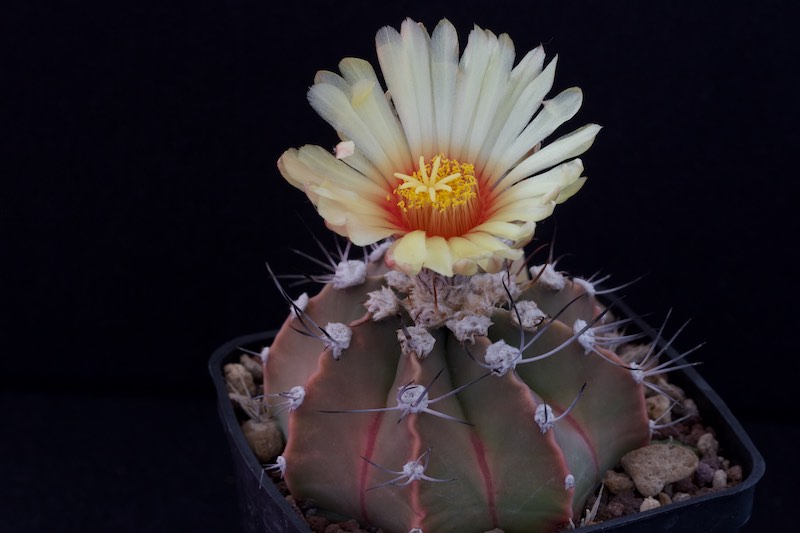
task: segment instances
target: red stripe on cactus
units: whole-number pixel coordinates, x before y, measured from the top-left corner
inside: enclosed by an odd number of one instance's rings
[[[490,514],[493,528],[497,528],[499,523],[497,513],[495,497],[495,491],[493,478],[486,459],[486,451],[483,443],[480,437],[477,433],[472,433],[472,442],[476,455],[479,470],[483,478],[487,499],[486,504]]]

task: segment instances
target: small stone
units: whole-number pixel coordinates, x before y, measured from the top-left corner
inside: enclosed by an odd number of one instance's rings
[[[720,469],[715,471],[713,475],[712,486],[713,489],[718,490],[726,488],[728,480],[727,474],[725,470]]]
[[[630,452],[623,457],[621,461],[624,470],[632,479],[638,491],[644,496],[654,496],[660,492],[666,484],[680,480],[692,475],[695,471],[699,461],[697,455],[689,448],[675,444],[653,444]]]
[[[224,375],[229,392],[235,392],[244,396],[251,396],[256,394],[256,386],[254,382],[252,374],[241,364],[237,363],[229,363],[224,366]]]
[[[743,477],[742,467],[739,465],[735,465],[730,467],[726,470],[728,478],[729,483],[739,483],[742,481]]]
[[[273,420],[270,419],[260,422],[253,420],[249,420],[242,424],[242,430],[247,441],[259,461],[263,463],[267,463],[271,461],[280,454],[283,449],[283,441],[281,431],[278,424]]]
[[[687,398],[680,403],[676,405],[675,411],[682,416],[687,415],[698,415],[698,409],[696,404],[693,399]]]
[[[646,396],[651,397],[656,396],[660,396],[668,398],[673,398],[679,402],[683,401],[685,397],[685,394],[683,390],[675,385],[670,383],[662,374],[648,379],[654,386],[662,392],[657,392],[656,390],[650,389],[646,392]]]
[[[361,531],[361,526],[358,525],[358,521],[352,518],[351,519],[337,524],[332,524],[325,528],[325,533],[343,533],[341,532],[351,533],[355,531]]]
[[[719,450],[719,443],[711,433],[705,433],[698,439],[697,443],[697,447],[702,455],[717,455]]]
[[[663,492],[660,492],[656,497],[659,502],[662,506],[664,505],[668,505],[672,503],[672,498],[667,494]]]
[[[631,514],[637,511],[641,505],[643,499],[636,496],[632,488],[621,492],[613,497],[612,502],[616,502],[623,506],[623,514],[626,515]]]
[[[673,495],[672,500],[673,503],[677,503],[691,499],[691,495],[687,493],[683,492],[678,492]]]
[[[602,481],[605,486],[611,493],[616,494],[624,490],[631,489],[634,487],[634,483],[629,476],[623,473],[618,473],[612,470],[608,470]]]
[[[707,431],[702,425],[698,424],[693,424],[688,435],[685,436],[684,444],[691,446],[697,446],[698,441],[701,436],[707,433]]]
[[[714,471],[720,468],[724,468],[723,463],[718,456],[709,454],[710,455],[704,455],[700,460],[701,463],[704,463],[711,467]]]
[[[329,524],[329,520],[321,516],[306,516],[305,519],[309,526],[311,530],[315,533],[324,533]]]
[[[352,519],[336,524],[340,529],[340,531],[349,532],[357,532],[361,530],[359,523],[355,519]]]
[[[693,479],[694,476],[689,476],[685,478],[677,481],[673,485],[673,487],[676,492],[680,492],[693,493],[698,488]]]
[[[605,518],[607,519],[619,517],[623,515],[625,511],[625,507],[623,503],[618,501],[611,501],[605,508]]]
[[[657,508],[661,506],[660,502],[652,497],[646,497],[643,501],[640,507],[639,512],[643,512]]]
[[[242,354],[240,358],[240,364],[242,364],[253,377],[255,380],[260,382],[263,381],[263,368],[259,357],[258,361],[246,354]]]
[[[715,469],[710,466],[704,462],[700,461],[695,472],[695,481],[698,486],[706,486],[710,485],[714,476]]]
[[[669,410],[672,403],[668,397],[661,395],[655,395],[650,397],[646,398],[646,405],[648,413],[648,417],[652,420],[658,420],[658,424],[667,424],[673,421]]]

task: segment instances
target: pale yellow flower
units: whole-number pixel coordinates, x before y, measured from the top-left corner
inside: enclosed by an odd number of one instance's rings
[[[385,257],[389,266],[414,275],[424,267],[447,276],[494,269],[504,259],[517,260],[534,233],[535,223],[551,215],[555,205],[572,196],[584,183],[582,162],[575,158],[590,147],[600,127],[591,123],[542,147],[542,141],[580,109],[583,93],[577,88],[568,89],[549,100],[543,100],[552,87],[556,62],[555,58],[545,67],[542,46],[530,51],[515,67],[512,39],[475,27],[460,60],[457,33],[447,19],[440,22],[431,35],[419,24],[407,18],[399,32],[387,26],[376,35],[378,60],[388,90],[385,94],[374,70],[366,60],[345,57],[339,64],[341,75],[327,71],[318,72],[308,95],[312,107],[335,128],[342,140],[334,155],[317,145],[287,150],[277,163],[286,181],[305,192],[331,229],[361,247],[388,238],[395,238]]]

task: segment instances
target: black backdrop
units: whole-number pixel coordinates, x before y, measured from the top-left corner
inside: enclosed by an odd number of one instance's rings
[[[236,335],[277,327],[286,311],[265,272],[265,260],[280,272],[313,271],[314,266],[289,252],[288,246],[314,251],[301,219],[329,239],[304,196],[281,180],[274,163],[285,148],[310,143],[333,146],[335,134],[306,104],[305,92],[318,68],[335,69],[340,58],[350,55],[375,60],[373,36],[379,27],[410,16],[432,28],[443,15],[456,24],[463,44],[473,23],[513,38],[519,55],[542,42],[549,56],[560,55],[555,90],[580,85],[586,104],[564,131],[590,121],[605,126],[593,148],[583,157],[590,182],[540,228],[546,238],[557,225],[556,253],[568,254],[559,265],[578,274],[610,273],[617,283],[648,275],[625,293],[631,307],[659,318],[672,307],[675,325],[693,319],[678,342],[683,350],[707,341],[695,358],[704,362],[701,371],[743,421],[773,467],[761,487],[750,532],[782,523],[791,490],[784,476],[798,465],[787,444],[797,437],[794,304],[796,296],[797,186],[791,159],[797,149],[794,29],[788,2],[745,3],[635,2],[433,2],[378,5],[374,2],[285,3],[277,6],[245,1],[142,2],[4,2],[0,19],[2,193],[2,400],[10,434],[3,438],[3,497],[12,530],[225,530],[236,518],[222,437],[216,422],[205,360],[216,345]]]

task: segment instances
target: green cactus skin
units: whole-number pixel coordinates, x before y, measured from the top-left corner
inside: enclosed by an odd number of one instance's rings
[[[397,331],[415,324],[408,303],[423,290],[421,281],[399,314],[375,321],[364,305],[372,292],[386,286],[385,268],[376,261],[369,263],[367,277],[361,285],[336,290],[329,282],[299,316],[290,315],[270,348],[266,368],[265,393],[275,395],[302,384],[306,396],[296,409],[276,409],[276,415],[286,438],[284,479],[295,497],[314,500],[321,508],[354,517],[394,533],[405,533],[417,527],[424,532],[484,532],[498,527],[507,533],[555,531],[580,515],[587,496],[595,489],[606,470],[613,467],[624,453],[648,443],[650,435],[643,388],[612,350],[596,345],[592,352],[575,339],[575,320],[598,325],[606,318],[589,285],[556,275],[565,285],[558,289],[538,278],[504,276],[515,297],[514,307],[508,298],[481,309],[493,322],[487,333],[462,342],[441,321],[423,319],[436,342],[426,358],[402,354]],[[538,337],[522,354],[523,360],[560,348],[553,355],[531,362],[521,362],[502,376],[482,366],[489,345],[501,340],[513,347],[520,347],[520,327],[514,318],[521,302],[533,300],[548,316],[540,325],[525,332],[525,341]],[[337,361],[314,333],[312,323],[323,327],[332,322],[349,324],[353,336]],[[399,390],[412,384],[428,387],[429,411],[403,413],[397,407]],[[538,406],[544,402],[558,415],[572,403],[585,383],[585,389],[569,412],[545,433],[533,419]],[[443,288],[433,309],[446,310],[449,285],[468,286],[469,278],[454,280],[433,276],[426,283],[439,283]],[[412,479],[401,472],[418,460],[425,477]],[[486,297],[481,287],[472,290],[473,298]],[[395,289],[401,299],[409,295]]]

